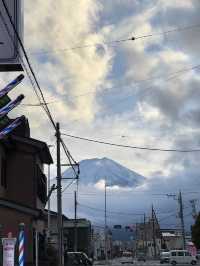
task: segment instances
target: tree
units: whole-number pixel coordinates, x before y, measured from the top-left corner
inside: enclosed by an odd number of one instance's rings
[[[196,220],[194,225],[193,225],[191,229],[192,233],[192,240],[195,245],[197,249],[200,249],[200,213],[199,213]]]

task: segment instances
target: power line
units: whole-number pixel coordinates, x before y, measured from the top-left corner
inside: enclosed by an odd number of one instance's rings
[[[112,146],[116,147],[127,148],[141,150],[155,151],[166,152],[174,152],[185,153],[200,152],[200,148],[198,149],[173,149],[155,148],[146,147],[136,146],[126,145],[114,143],[102,141],[100,140],[96,140],[94,139],[77,136],[72,135],[64,133],[61,133],[61,135],[76,139],[77,139],[89,142],[95,143]]]
[[[145,191],[139,191],[131,192],[125,191],[125,194],[112,193],[108,192],[107,195],[109,197],[119,197],[117,198],[126,197],[130,197],[136,194],[142,194],[142,197],[151,197],[149,196],[162,197],[163,199],[164,195],[166,198],[167,193],[165,194],[163,193],[162,195],[161,193],[159,194],[151,192]],[[79,196],[82,197],[87,197],[91,198],[95,197],[102,197],[102,194],[90,193],[81,193],[80,191]],[[184,192],[181,194],[199,194],[200,192]],[[74,194],[69,192],[65,191],[67,192],[63,192],[63,194],[70,196]],[[165,213],[167,214],[171,211],[167,211]],[[164,212],[161,213],[164,214]],[[138,198],[138,195],[137,196]]]
[[[128,213],[124,212],[110,211],[106,211],[109,213],[118,215],[131,216],[142,216],[145,214],[141,212],[142,213]],[[105,210],[98,208],[87,205],[81,203],[77,203],[79,204],[79,206],[85,207],[85,208],[100,212],[104,212]],[[165,215],[170,213],[170,211],[168,212],[157,212],[158,215]],[[172,211],[172,212],[174,216],[174,211]]]
[[[18,41],[24,55],[30,71],[32,76],[33,76],[34,82],[33,81],[31,78],[25,65],[25,69],[29,78],[35,93],[41,106],[47,115],[49,119],[55,130],[56,130],[56,124],[54,121],[50,111],[47,104],[43,93],[38,80],[31,64],[28,56],[22,41],[17,30],[10,14],[7,6],[5,2],[5,0],[2,0],[3,5],[7,15],[10,23],[13,29]],[[63,147],[65,153],[72,167],[71,160],[75,161],[71,155],[69,151],[66,147],[66,146],[61,138],[61,143]],[[10,32],[7,24],[5,21],[2,13],[0,9],[0,16],[8,34],[11,39],[11,40],[15,46],[16,48],[16,46]],[[38,91],[39,89],[39,95],[38,93],[36,89],[37,86]],[[42,100],[44,102],[41,102],[41,98]],[[21,59],[22,61],[23,63],[23,59]],[[35,88],[35,83],[36,85],[36,87]],[[79,175],[79,170],[78,173]]]
[[[15,26],[13,22],[12,18],[10,14],[7,6],[4,0],[2,0],[3,5],[10,22],[11,25],[17,38],[17,39],[22,50],[29,68],[30,71],[33,77],[35,82],[38,89],[44,105],[43,108],[45,111],[55,129],[56,129],[56,126],[54,121],[49,110],[44,97],[42,90],[38,81],[35,73],[33,69],[26,51],[21,39]],[[1,10],[0,12],[1,18],[7,30],[7,25],[4,19]],[[36,94],[36,95],[40,103],[41,103],[41,100],[37,93]],[[9,31],[8,34],[10,33]],[[13,41],[12,38],[11,40]]]
[[[73,184],[75,180],[72,180],[62,191],[63,194],[66,190],[68,188]]]
[[[106,211],[109,213],[118,215],[133,216],[141,216],[144,214],[142,213],[126,213],[122,212],[110,211]],[[89,209],[101,212],[105,212],[105,210],[93,207],[83,204],[78,203],[78,205]]]
[[[176,28],[169,30],[161,32],[157,32],[144,35],[130,37],[122,39],[107,41],[101,43],[97,43],[82,45],[72,47],[68,48],[58,49],[46,51],[34,52],[30,54],[34,54],[37,55],[44,54],[48,54],[66,52],[81,49],[94,47],[98,47],[100,45],[105,45],[109,46],[116,43],[117,44],[131,41],[135,41],[137,40],[151,37],[164,35],[176,32],[179,32],[189,30],[200,27],[200,24],[193,24],[195,25],[191,25],[183,27]]]
[[[103,91],[99,91],[100,94],[103,94],[110,93],[110,90],[122,88],[131,88],[132,86],[135,87],[139,84],[149,81],[154,80],[160,79],[164,76],[152,76],[154,77],[149,77],[145,79],[137,80],[132,84],[120,87],[119,86],[115,86],[108,88],[104,88],[104,90]],[[184,68],[170,73],[168,74],[166,79],[162,80],[165,81],[169,81],[177,78],[184,73],[187,72],[200,68],[200,64],[196,65],[195,65],[188,68]],[[95,90],[88,90],[87,92],[80,94],[74,95],[69,97],[69,101],[72,101],[77,98],[84,97],[90,94],[96,94],[99,92]],[[29,104],[23,104],[20,106],[31,107],[39,107],[44,103],[36,104],[38,103],[33,104],[27,103]],[[47,105],[52,104],[63,102],[63,100],[56,100],[54,101],[46,102]],[[129,94],[127,98],[127,96],[123,99],[121,100],[123,101],[130,98],[129,97],[133,95],[131,94]],[[145,88],[146,90],[149,89],[153,88],[153,84],[149,87]]]

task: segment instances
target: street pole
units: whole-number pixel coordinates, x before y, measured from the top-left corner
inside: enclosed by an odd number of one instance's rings
[[[105,239],[105,262],[107,263],[108,258],[107,255],[107,190],[106,177],[105,180],[105,218],[104,216],[105,220],[105,227],[104,231],[105,237],[104,235]]]
[[[76,253],[77,249],[77,245],[78,243],[77,239],[78,241],[77,236],[77,195],[75,190],[74,192],[74,209],[75,207],[74,217],[75,222],[74,226],[75,224],[74,229],[74,250]]]
[[[138,253],[137,255],[138,251],[138,223],[136,223],[136,234],[135,239],[136,237],[135,246],[135,255],[137,258]]]
[[[61,176],[61,170],[60,151],[60,141],[61,143],[60,136],[60,127],[59,123],[56,123],[56,129],[57,147],[57,219],[58,237],[58,248],[59,262],[58,266],[63,266],[63,243],[63,229],[62,212],[62,195]]]
[[[198,214],[197,216],[197,211],[196,207],[197,199],[194,199],[190,200],[190,201],[192,208],[192,216],[195,221],[196,221]]]
[[[154,253],[154,257],[155,259],[157,255],[156,248],[156,243],[155,228],[155,219],[153,218],[155,218],[153,206],[152,207],[152,223],[153,235],[153,239]]]
[[[50,201],[50,197],[48,200],[48,239],[50,236],[51,230],[50,215],[50,210],[51,206]],[[48,196],[49,194],[51,189],[50,180],[50,163],[48,166]]]
[[[182,194],[180,190],[178,200],[180,209],[180,213],[179,216],[181,220],[181,229],[182,233],[183,249],[187,248],[186,247],[185,233],[184,218],[183,213],[183,209]]]
[[[145,256],[146,254],[146,240],[147,242],[146,235],[146,216],[144,212],[144,246]]]

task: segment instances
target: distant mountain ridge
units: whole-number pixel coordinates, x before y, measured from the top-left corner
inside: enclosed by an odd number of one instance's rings
[[[113,160],[106,158],[93,158],[95,159],[90,159],[82,160],[80,163],[80,181],[81,183],[86,185],[91,184],[97,184],[100,180],[104,180],[106,177],[106,181],[109,186],[130,187],[135,187],[141,184],[145,181],[145,177],[125,167],[118,163]],[[73,177],[74,175],[73,170],[70,168],[63,173],[63,177],[66,178]]]

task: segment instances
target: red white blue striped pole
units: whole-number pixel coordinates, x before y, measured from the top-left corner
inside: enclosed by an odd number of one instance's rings
[[[24,223],[20,223],[19,228],[20,232],[19,230],[19,259],[18,257],[19,266],[24,266],[24,237],[25,239],[24,234],[24,227],[25,227]]]

